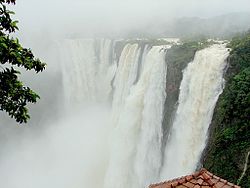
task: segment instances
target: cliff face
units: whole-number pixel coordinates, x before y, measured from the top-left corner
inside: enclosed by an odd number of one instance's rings
[[[233,39],[229,45],[232,50],[228,59],[228,68],[225,75],[226,82],[224,92],[221,94],[214,112],[213,119],[210,128],[210,136],[204,156],[203,164],[205,168],[227,180],[238,184],[243,187],[250,187],[250,170],[248,156],[249,158],[250,144],[250,33],[243,36]]]

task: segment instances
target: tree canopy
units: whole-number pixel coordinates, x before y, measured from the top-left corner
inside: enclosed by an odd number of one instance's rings
[[[27,103],[34,103],[41,97],[28,87],[24,85],[22,81],[19,80],[20,72],[17,67],[22,67],[28,70],[32,70],[37,73],[44,70],[46,64],[35,58],[31,50],[23,47],[19,42],[17,38],[11,37],[10,34],[15,32],[18,28],[17,25],[18,21],[12,20],[11,16],[15,13],[7,9],[6,4],[15,4],[16,0],[0,0],[0,110],[6,112],[19,123],[27,122],[30,117],[28,112]]]

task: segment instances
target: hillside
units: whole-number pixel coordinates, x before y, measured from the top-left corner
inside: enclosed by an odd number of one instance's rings
[[[250,187],[250,175],[249,160],[248,160],[250,148],[250,33],[240,37],[234,38],[229,45],[232,50],[228,58],[228,68],[225,76],[226,80],[225,88],[219,99],[216,107],[211,125],[211,136],[208,145],[204,162],[204,167],[208,169],[219,176],[232,182],[237,183],[244,188]]]

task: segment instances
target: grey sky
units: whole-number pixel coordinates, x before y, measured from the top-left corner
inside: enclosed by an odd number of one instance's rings
[[[19,0],[14,8],[16,12],[16,16],[20,21],[21,29],[35,31],[39,29],[55,31],[58,30],[62,31],[63,30],[67,33],[72,32],[83,31],[87,33],[96,32],[111,32],[115,33],[128,31],[146,26],[156,22],[163,23],[175,17],[191,16],[208,17],[233,12],[250,11],[250,0],[66,0]]]

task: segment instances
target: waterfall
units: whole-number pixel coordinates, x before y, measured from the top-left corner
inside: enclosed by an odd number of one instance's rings
[[[125,47],[120,60],[123,64],[118,65],[122,67],[118,69],[117,78],[120,82],[116,82],[119,86],[115,92],[114,99],[114,106],[116,106],[116,96],[121,103],[119,103],[120,111],[115,110],[113,113],[120,116],[114,121],[115,123],[113,133],[111,151],[110,155],[109,166],[106,177],[105,186],[107,188],[125,188],[129,187],[133,188],[144,187],[150,183],[154,182],[157,178],[161,164],[161,148],[163,111],[166,94],[165,93],[166,78],[165,47],[160,46],[156,46],[149,50],[145,57],[142,70],[138,82],[134,84],[138,67],[138,54],[140,50],[137,45],[130,45],[130,44]]]
[[[106,169],[102,180],[105,188],[125,188],[129,187],[133,188],[144,187],[158,180],[162,161],[162,126],[164,107],[166,96],[165,92],[167,67],[165,61],[165,57],[166,51],[172,46],[168,45],[154,46],[142,45],[138,43],[126,43],[122,49],[120,56],[116,59],[115,49],[116,41],[105,39],[93,40],[95,39],[85,39],[83,40],[65,40],[59,44],[65,103],[70,112],[74,113],[87,106],[98,105],[103,102],[109,105],[110,124],[105,127],[109,132],[108,147],[105,145],[107,152],[107,160],[104,165]],[[102,187],[101,183],[96,187]]]
[[[168,138],[165,150],[164,165],[162,169],[161,178],[164,180],[173,178],[191,173],[195,170],[196,167],[206,143],[207,133],[212,117],[216,102],[223,89],[223,74],[226,64],[226,59],[228,55],[228,50],[225,46],[225,44],[215,44],[196,53],[194,59],[183,72],[183,79],[180,86],[180,92],[177,111],[174,120],[173,125]]]
[[[25,138],[14,138],[11,144],[5,146],[2,150],[3,155],[0,159],[0,183],[5,188],[19,187],[24,188],[41,188],[45,187],[52,188],[67,188],[71,187],[78,188],[88,187],[97,188],[143,188],[153,183],[193,172],[196,167],[206,143],[206,136],[216,102],[223,88],[223,72],[228,51],[224,44],[217,44],[197,52],[193,61],[189,63],[183,73],[183,79],[181,83],[178,105],[173,124],[165,140],[165,135],[163,121],[166,108],[165,103],[168,96],[166,87],[167,67],[166,54],[171,47],[168,42],[174,42],[166,39],[160,41],[160,45],[157,45],[157,41],[150,43],[150,40],[136,40],[132,41],[104,39],[68,39],[57,42],[58,60],[59,83],[52,79],[50,83],[60,85],[60,91],[55,91],[62,100],[58,107],[58,113],[60,117],[48,123],[38,136],[31,131],[31,135],[23,134]]]
[[[76,105],[80,108],[85,105],[90,103],[103,102],[107,101],[109,97],[112,90],[111,83],[115,73],[116,69],[116,64],[113,58],[110,54],[113,49],[113,44],[111,40],[100,39],[99,41],[92,39],[86,39],[72,40],[68,39],[63,41],[58,44],[58,48],[60,51],[60,64],[62,71],[63,84],[64,92],[64,102],[69,106]]]

